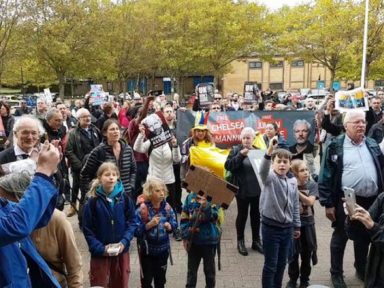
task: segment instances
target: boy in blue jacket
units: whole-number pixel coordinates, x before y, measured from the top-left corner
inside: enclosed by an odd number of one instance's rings
[[[300,230],[299,195],[296,178],[287,176],[290,169],[291,155],[289,151],[282,149],[277,149],[278,141],[276,136],[271,139],[265,156],[262,160],[260,168],[260,176],[264,185],[261,195],[260,202],[260,210],[262,226],[262,235],[265,259],[262,276],[262,288],[280,288],[282,284],[283,275],[293,243],[293,239],[300,238]],[[271,161],[272,159],[272,171],[270,171]]]
[[[207,288],[211,288],[215,287],[215,261],[214,259],[217,245],[219,241],[220,235],[219,229],[217,225],[218,217],[218,211],[219,207],[207,201],[206,197],[198,195],[192,191],[187,197],[183,206],[182,211],[180,225],[184,247],[188,253],[188,267],[186,288],[192,288],[196,287],[198,267],[202,258],[204,262],[204,270]]]

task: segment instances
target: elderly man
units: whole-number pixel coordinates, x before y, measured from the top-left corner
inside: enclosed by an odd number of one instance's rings
[[[330,246],[331,254],[331,268],[330,270],[334,287],[339,288],[343,288],[347,287],[343,278],[343,258],[345,248],[348,238],[344,228],[345,216],[342,203],[343,191],[343,187],[349,187],[355,190],[357,204],[368,209],[377,197],[377,195],[383,191],[383,179],[382,170],[384,166],[384,157],[377,143],[373,139],[364,137],[366,127],[365,112],[357,110],[351,110],[346,113],[343,122],[346,133],[333,139],[327,147],[322,161],[319,182],[319,196],[321,205],[325,207],[326,216],[332,223],[334,230],[331,240]],[[370,238],[363,226],[355,221],[350,222],[349,237],[353,239],[355,258],[354,267],[355,265],[357,275],[360,279],[364,279],[367,255],[370,242]]]
[[[370,128],[380,120],[381,120],[383,116],[383,112],[381,106],[381,101],[379,97],[372,97],[370,101],[370,107],[369,109],[366,113],[366,123],[367,121],[366,130],[366,134],[367,136],[370,129]]]
[[[68,141],[65,154],[69,161],[71,166],[71,171],[73,182],[71,200],[71,206],[67,216],[69,217],[73,216],[76,212],[75,208],[79,190],[80,180],[80,172],[87,155],[101,142],[101,135],[99,130],[91,122],[91,114],[86,108],[80,108],[76,113],[76,117],[78,120],[78,126],[69,133]],[[82,205],[85,199],[85,195],[88,191],[81,191],[80,205]]]
[[[61,113],[63,117],[63,126],[65,126],[66,130],[67,132],[75,127],[76,127],[77,122],[75,118],[71,115],[71,113],[69,109],[65,104],[61,103],[60,103],[56,105],[56,107]]]
[[[41,98],[38,98],[36,104],[36,109],[34,110],[34,114],[38,119],[42,121],[45,119],[48,108],[47,104],[45,99]]]
[[[33,150],[39,142],[40,136],[43,132],[43,129],[39,120],[31,116],[24,115],[17,119],[14,125],[13,129],[14,141],[13,140],[14,146],[6,149],[0,153],[0,164],[4,164],[28,158],[30,157]]]

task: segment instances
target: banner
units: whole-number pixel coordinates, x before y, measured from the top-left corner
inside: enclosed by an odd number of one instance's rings
[[[250,127],[264,135],[266,126],[270,123],[275,123],[278,127],[280,134],[284,137],[287,142],[288,146],[293,146],[298,142],[298,138],[304,138],[313,146],[315,134],[315,128],[314,111],[257,111],[253,112],[239,111],[229,111],[225,112],[221,112],[209,113],[207,125],[213,136],[216,146],[223,148],[228,148],[241,143],[240,134],[244,127]],[[179,110],[177,116],[177,133],[178,143],[181,143],[190,137],[190,130],[194,127],[195,112],[189,110],[183,111]],[[296,134],[292,128],[297,120],[301,126],[306,123],[310,126],[309,130],[304,132],[301,127]]]
[[[360,88],[356,88],[356,89],[345,91],[340,91],[335,94],[335,109],[339,110],[341,112],[345,112],[352,109],[357,109],[365,111],[369,111],[368,98],[365,94],[365,93],[364,89]]]

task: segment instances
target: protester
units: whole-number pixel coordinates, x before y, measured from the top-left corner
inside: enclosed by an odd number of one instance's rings
[[[118,166],[122,183],[124,188],[124,192],[132,197],[134,191],[136,174],[136,163],[133,154],[132,148],[121,139],[120,128],[116,119],[109,119],[105,122],[101,132],[105,139],[96,147],[90,152],[89,156],[80,173],[80,189],[83,191],[88,191],[90,186],[91,180],[95,178],[97,169],[106,161],[110,161],[114,163]]]
[[[175,177],[173,167],[173,163],[180,163],[181,160],[180,149],[174,136],[171,141],[167,143],[165,143],[158,147],[154,148],[153,145],[149,139],[146,139],[146,129],[143,124],[139,127],[141,132],[138,136],[135,142],[134,146],[134,150],[140,153],[145,153],[149,156],[149,161],[148,176],[153,176],[162,180],[166,184],[169,195],[167,202],[171,205],[173,209],[176,209],[177,203],[176,204],[175,185]],[[181,240],[180,234],[178,230],[175,230],[174,233],[176,240]]]
[[[23,115],[30,114],[31,112],[31,111],[30,107],[27,106],[27,102],[25,100],[21,100],[20,103],[21,106],[15,110],[14,116],[18,117]]]
[[[80,253],[76,245],[75,236],[71,224],[65,219],[65,214],[60,211],[55,209],[47,226],[34,231],[30,236],[40,254],[47,263],[56,278],[62,287],[74,288],[77,287],[83,287],[83,277],[81,259]],[[0,196],[8,200],[17,203],[23,196],[24,192],[31,183],[31,176],[25,171],[6,175],[0,178]]]
[[[95,124],[98,129],[101,131],[106,120],[110,119],[114,119],[118,120],[118,118],[115,112],[114,111],[112,103],[106,102],[108,103],[104,103],[103,106],[102,111],[103,109],[103,114],[98,118]]]
[[[311,97],[309,97],[305,99],[305,108],[302,109],[304,110],[311,111],[315,111],[317,110],[316,106],[315,99]]]
[[[70,112],[66,105],[62,103],[60,103],[56,105],[56,107],[60,112],[62,115],[63,121],[62,123],[64,127],[65,127],[67,132],[71,130],[75,127],[76,127],[77,121],[70,113]]]
[[[261,190],[254,170],[248,157],[247,157],[250,150],[255,149],[252,145],[256,133],[251,127],[245,127],[241,132],[240,137],[242,144],[233,147],[231,150],[225,163],[225,169],[233,173],[233,184],[239,186],[239,190],[236,196],[237,208],[236,228],[237,234],[237,246],[238,252],[242,255],[247,256],[248,252],[245,245],[244,232],[248,216],[248,210],[250,206],[250,213],[252,232],[252,249],[257,251],[263,253],[262,245],[260,241],[260,224],[259,203]]]
[[[290,279],[286,287],[289,288],[296,288],[297,286],[296,282],[300,277],[300,283],[299,288],[305,288],[309,286],[309,279],[311,272],[311,260],[314,266],[317,264],[317,245],[313,205],[318,197],[318,188],[316,183],[310,180],[309,170],[305,161],[301,160],[293,160],[291,166],[291,170],[297,180],[299,193],[300,213],[300,219],[301,225],[300,234],[300,238],[294,240],[294,255],[289,264],[288,271],[289,277]],[[299,255],[301,259],[301,265],[299,265]]]
[[[381,120],[383,116],[383,112],[381,106],[381,102],[380,98],[376,97],[372,97],[370,100],[370,106],[368,111],[366,111],[366,118],[365,118],[367,123],[366,130],[366,135],[367,135],[371,127],[375,124],[380,120]]]
[[[83,230],[91,255],[90,266],[90,285],[113,288],[124,288],[128,287],[130,268],[129,246],[137,226],[135,219],[135,209],[132,201],[125,192],[122,182],[118,180],[120,176],[118,167],[114,163],[106,162],[101,165],[97,170],[97,177],[93,182],[89,194],[89,198],[84,207]]]
[[[383,190],[383,177],[382,170],[384,166],[384,157],[378,145],[373,139],[367,138],[364,136],[366,126],[365,113],[360,110],[351,110],[346,113],[343,121],[346,133],[332,140],[326,149],[324,157],[322,161],[319,179],[319,197],[321,205],[325,207],[326,217],[332,222],[333,232],[330,245],[331,251],[331,269],[330,269],[333,285],[337,288],[343,288],[347,287],[343,278],[343,261],[345,248],[348,238],[344,228],[345,216],[342,205],[343,187],[349,187],[355,190],[356,196],[356,202],[364,208],[368,209],[376,199],[378,194]],[[357,276],[363,280],[366,266],[366,260],[370,243],[369,236],[362,226],[352,222],[350,225],[353,231],[350,236],[353,241],[355,257],[355,265]]]
[[[360,206],[356,205],[357,206],[353,215],[350,216],[352,220],[360,221],[364,225],[368,232],[372,243],[368,256],[364,283],[366,288],[375,288],[382,287],[384,280],[384,267],[383,263],[384,257],[383,250],[384,228],[384,193],[381,193],[369,209],[369,212]]]
[[[99,130],[91,122],[91,114],[86,108],[79,108],[76,113],[76,117],[78,120],[78,125],[69,134],[68,141],[65,153],[71,166],[72,182],[71,205],[67,214],[68,218],[76,214],[76,206],[80,185],[80,173],[84,163],[87,159],[87,155],[97,146],[101,143],[101,135]],[[80,204],[79,210],[84,203],[86,191],[81,191]],[[79,214],[80,220],[81,225],[81,217]]]
[[[264,265],[262,275],[262,288],[281,287],[285,268],[292,246],[293,238],[298,239],[300,235],[299,197],[297,189],[297,179],[287,177],[290,167],[291,153],[284,149],[277,149],[277,136],[269,144],[265,157],[262,159],[260,169],[260,176],[263,182],[264,186],[260,199],[260,210],[262,226],[262,235],[264,254]],[[271,159],[272,161],[272,171],[270,171]]]
[[[61,287],[53,275],[46,263],[38,253],[29,236],[34,229],[46,226],[55,208],[57,190],[53,182],[52,175],[57,168],[60,157],[58,149],[52,144],[49,144],[47,140],[42,147],[38,157],[36,173],[30,185],[26,190],[23,197],[18,204],[8,201],[0,196],[0,257],[1,261],[0,270],[0,287]]]
[[[128,114],[126,113],[131,109],[131,105],[129,101],[124,101],[123,105],[120,110],[118,114],[118,119],[119,123],[122,128],[128,128],[130,120],[131,120]]]
[[[218,207],[208,201],[206,197],[190,192],[184,203],[181,218],[180,225],[184,247],[188,254],[188,267],[186,288],[195,288],[197,281],[197,274],[201,259],[203,260],[206,288],[211,288],[215,287],[216,280],[215,263],[214,259],[216,252],[216,248],[219,241],[220,233],[218,226]]]
[[[15,119],[11,114],[10,111],[10,106],[4,102],[0,102],[0,114],[1,118],[0,129],[2,125],[2,127],[5,134],[3,140],[0,144],[0,150],[3,150],[11,145],[12,141],[12,132]]]
[[[46,100],[43,98],[38,98],[36,104],[36,109],[34,110],[34,114],[36,118],[37,118],[41,121],[42,121],[46,118],[46,114],[48,110],[48,106]]]
[[[176,218],[172,208],[165,200],[167,192],[167,188],[162,180],[150,176],[144,185],[143,190],[143,200],[136,211],[136,216],[139,222],[138,228],[135,234],[138,238],[140,263],[142,272],[141,279],[141,288],[151,288],[152,280],[154,283],[154,287],[159,288],[165,287],[166,279],[167,263],[171,248],[168,234],[176,230],[177,226]]]

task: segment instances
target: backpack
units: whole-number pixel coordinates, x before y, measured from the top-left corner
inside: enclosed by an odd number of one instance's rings
[[[224,168],[224,180],[229,183],[234,184],[232,185],[238,186],[236,177],[235,176],[232,172]],[[236,156],[240,150],[241,145],[237,145],[233,147],[233,152],[234,156]]]
[[[149,212],[147,204],[145,202],[146,198],[144,194],[142,194],[138,196],[137,200],[137,204],[140,209],[140,214],[142,221],[143,219],[144,224],[146,224],[150,221],[149,218]],[[167,201],[165,207],[166,213],[167,211],[166,218],[169,219],[170,217],[172,208],[168,202]]]

